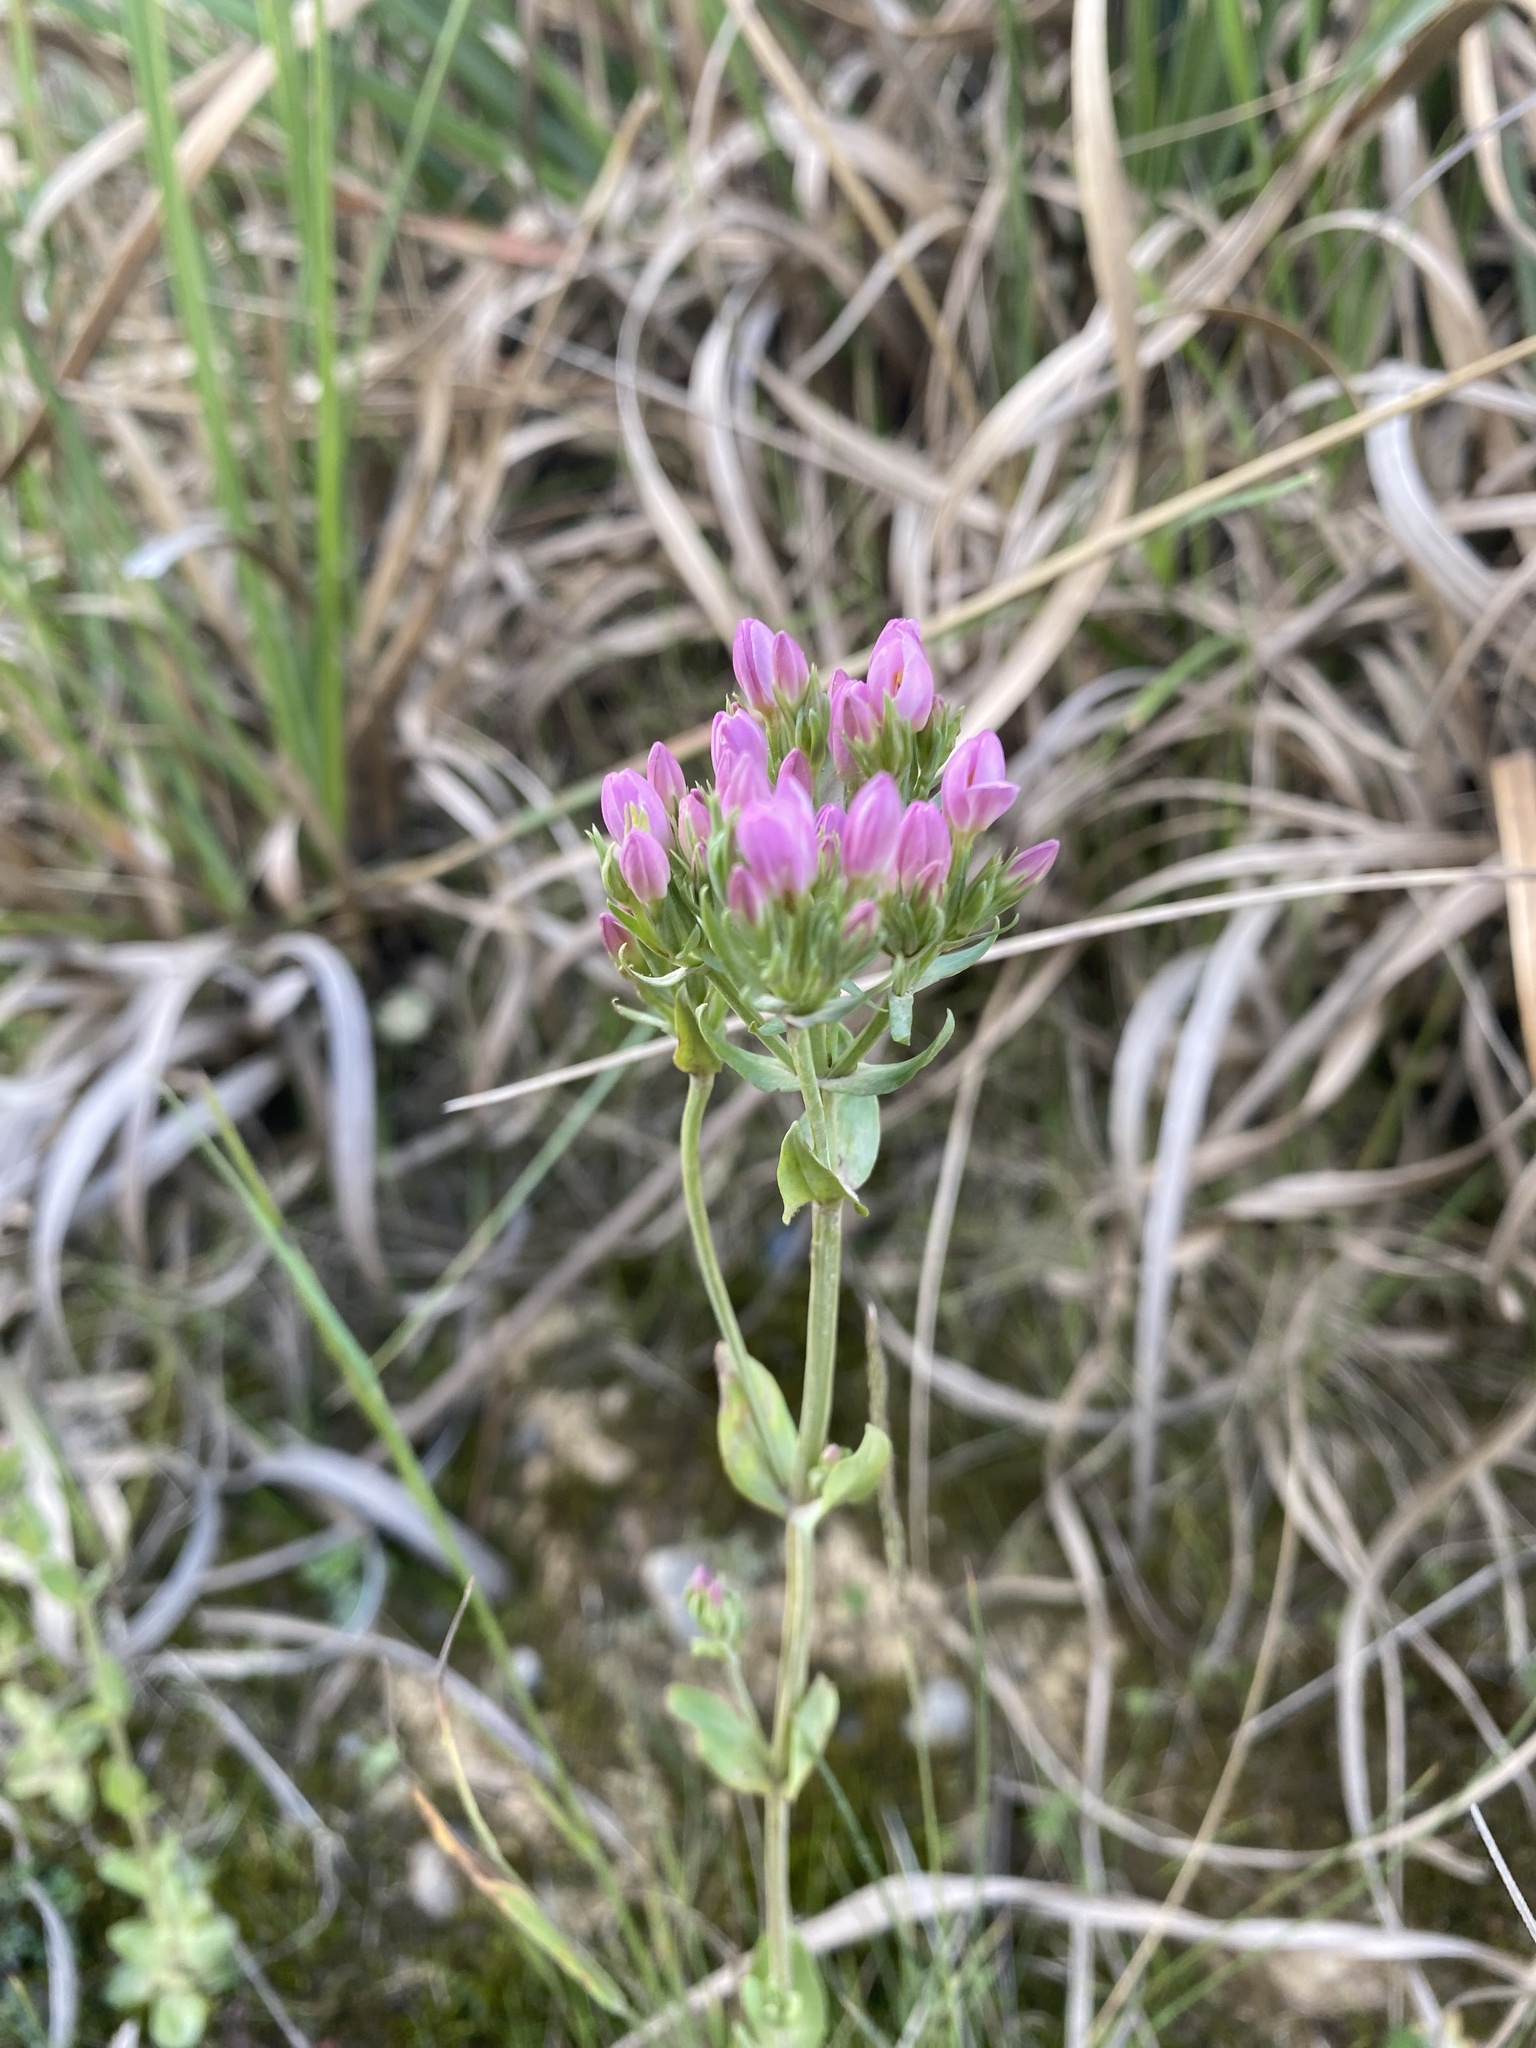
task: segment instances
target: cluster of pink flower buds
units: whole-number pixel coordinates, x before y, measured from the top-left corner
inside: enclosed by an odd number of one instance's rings
[[[911,990],[944,954],[972,947],[1012,912],[1025,889],[1043,876],[1058,850],[1051,840],[1012,858],[977,853],[977,839],[1004,817],[1018,796],[995,733],[957,742],[958,719],[938,695],[916,622],[897,618],[882,630],[862,681],[837,670],[825,688],[795,640],[753,619],[740,623],[732,660],[740,699],[715,717],[711,738],[712,787],[690,788],[677,757],[658,742],[643,773],[623,769],[606,778],[600,803],[608,844],[600,842],[611,909],[601,919],[604,944],[637,985],[669,988],[693,970],[751,1022],[776,1009],[806,1015],[828,1001],[883,951],[892,962],[892,987]]]

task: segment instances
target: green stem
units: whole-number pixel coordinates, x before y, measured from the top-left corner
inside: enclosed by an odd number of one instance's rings
[[[785,1591],[771,1750],[772,1774],[776,1788],[782,1788],[788,1777],[794,1714],[806,1689],[815,1582],[814,1526],[792,1510],[786,1522]],[[776,1986],[787,1995],[792,1989],[790,1942],[793,1920],[789,1889],[788,1847],[791,1801],[782,1789],[774,1789],[765,1798],[764,1835],[764,1919],[771,1975]]]
[[[805,1369],[792,1493],[796,1503],[809,1499],[809,1477],[826,1446],[832,1407],[841,1269],[843,1206],[841,1202],[813,1204],[813,1214]],[[826,1107],[819,1084],[810,1032],[794,1033],[792,1048],[814,1150],[821,1159],[834,1166]]]
[[[881,1005],[862,1028],[847,1050],[838,1060],[833,1071],[838,1078],[852,1074],[866,1055],[871,1051],[888,1028],[887,1010]]]
[[[755,1381],[749,1369],[750,1359],[713,1242],[703,1188],[700,1137],[705,1112],[714,1084],[714,1076],[691,1074],[680,1134],[680,1165],[685,1204],[694,1248],[715,1320],[746,1398],[759,1441],[765,1451],[773,1441],[768,1419],[760,1408]]]
[[[749,1357],[713,1242],[704,1195],[700,1143],[704,1115],[715,1082],[712,1075],[690,1075],[680,1135],[681,1176],[686,1210],[695,1251],[717,1326],[750,1397],[750,1380],[743,1367]]]
[[[829,1148],[829,1132],[825,1105],[821,1092],[815,1061],[813,1037],[809,1029],[800,1029],[791,1033],[791,1050],[796,1076],[802,1092],[813,1148],[819,1157],[830,1166],[836,1167]]]
[[[809,1478],[827,1445],[834,1387],[844,1205],[840,1202],[813,1206],[810,1282],[804,1381],[792,1489],[793,1500],[801,1502],[809,1498]]]

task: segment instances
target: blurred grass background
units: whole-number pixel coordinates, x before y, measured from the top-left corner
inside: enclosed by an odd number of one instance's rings
[[[680,1092],[664,1061],[538,1083],[621,1047],[586,830],[601,771],[709,717],[742,612],[792,627],[824,667],[857,654],[891,612],[923,618],[945,690],[1002,732],[1023,796],[1010,830],[1066,844],[1031,931],[959,986],[956,1050],[898,1102],[854,1253],[838,1420],[850,1438],[867,1404],[861,1308],[874,1305],[892,1368],[898,1441],[927,1467],[932,1572],[896,1586],[873,1518],[835,1559],[822,1643],[848,1705],[799,1855],[804,1910],[919,1865],[1038,1883],[1033,1906],[833,1944],[838,2042],[1177,2040],[1519,2039],[1527,1936],[1467,1809],[1477,1797],[1519,1883],[1533,1882],[1530,1639],[1530,1067],[1536,983],[1529,889],[1495,871],[1533,862],[1531,384],[1519,353],[1536,289],[1536,39],[1522,10],[1462,4],[824,0],[342,0],[318,42],[306,8],[9,3],[5,47],[0,553],[0,1255],[14,1488],[78,1565],[131,1692],[125,1739],[241,1934],[210,2040],[611,2041],[624,2030],[497,1921],[422,1832],[409,1772],[458,1819],[430,1693],[456,1596],[425,1487],[484,1543],[520,1681],[466,1627],[452,1654],[479,1713],[535,1719],[639,1855],[605,1881],[490,1740],[465,1770],[558,1939],[602,1957],[642,2013],[752,1941],[751,1829],[692,1779],[658,1709],[673,1664],[664,1559],[706,1553],[745,1585],[770,1636],[774,1558],[714,1470],[709,1324],[685,1253],[672,1157]],[[82,2041],[114,2039],[100,1842],[11,1785],[0,2029],[47,2041],[72,1967]],[[750,1342],[779,1368],[795,1358],[804,1246],[774,1224],[774,1130],[730,1097],[710,1133],[718,1232]],[[87,1670],[25,1572],[0,1597],[4,1674],[73,1713]],[[1328,1958],[1225,1956],[1255,1914],[1349,1923]],[[165,1101],[208,1084],[250,1152],[243,1195]],[[974,1702],[955,1747],[909,1742],[900,1616],[920,1697],[946,1678]],[[1207,1932],[1133,1960],[1141,1909],[1178,1883]],[[1085,1894],[1131,1901],[1118,1928],[1065,1927]],[[416,1504],[382,1491],[381,1412]],[[446,1099],[523,1080],[524,1094],[445,1119]]]

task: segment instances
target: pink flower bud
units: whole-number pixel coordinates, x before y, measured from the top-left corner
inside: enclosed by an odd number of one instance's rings
[[[682,768],[676,757],[663,742],[658,741],[651,747],[647,767],[647,779],[669,813],[674,813],[685,792],[686,784]]]
[[[713,1575],[705,1564],[701,1563],[696,1566],[685,1587],[685,1593],[705,1596],[712,1606],[720,1606],[723,1596],[723,1588],[719,1579]]]
[[[888,773],[881,772],[862,786],[852,799],[848,809],[846,827],[841,837],[841,865],[850,882],[888,886],[902,819],[902,798],[895,782]]]
[[[799,748],[793,748],[786,754],[781,764],[775,788],[778,795],[783,796],[797,791],[803,795],[809,804],[813,799],[814,787],[809,761]]]
[[[708,804],[700,791],[692,790],[685,794],[678,805],[677,820],[677,833],[679,848],[690,867],[696,865],[700,852],[707,842],[712,828],[712,820]]]
[[[717,713],[713,722],[711,752],[721,804],[728,810],[737,810],[750,803],[766,801],[769,795],[767,739],[762,727],[746,710]]]
[[[910,806],[901,822],[895,850],[895,861],[898,880],[903,893],[915,897],[936,897],[947,879],[952,859],[950,835],[938,806],[928,802],[915,802]]]
[[[775,633],[760,620],[748,619],[739,622],[734,638],[732,660],[736,681],[747,701],[758,710],[766,712],[773,708],[776,692],[788,706],[798,702],[809,681],[809,665],[802,649],[786,632]]]
[[[666,803],[648,779],[632,769],[622,769],[606,775],[602,786],[600,808],[606,831],[615,842],[621,843],[634,826],[643,827],[659,841],[663,851],[670,847],[672,836]]]
[[[599,914],[598,925],[602,942],[609,955],[617,961],[630,935],[618,920],[610,913],[605,911]]]
[[[1060,841],[1053,839],[1047,839],[1017,853],[1009,864],[1007,872],[1011,879],[1027,888],[1042,880],[1053,865],[1059,851]]]
[[[890,698],[895,708],[914,730],[922,730],[929,718],[935,696],[932,671],[922,646],[918,622],[908,619],[893,619],[883,628],[872,651],[867,680],[871,691]]]
[[[744,864],[766,894],[789,898],[804,894],[815,880],[820,858],[820,847],[809,803],[797,794],[749,805],[743,810],[737,828],[737,845]]]
[[[823,845],[840,842],[847,823],[847,815],[844,808],[834,803],[827,803],[816,812],[815,821],[819,839]]]
[[[878,937],[881,921],[879,906],[868,898],[855,902],[844,915],[843,934],[847,940],[863,945],[873,945]]]
[[[834,762],[840,773],[847,776],[854,772],[855,765],[849,746],[850,741],[866,744],[877,736],[885,701],[865,683],[853,681],[843,670],[836,670],[830,682],[830,744]]]
[[[941,804],[947,820],[956,834],[969,838],[991,826],[1009,810],[1019,794],[1019,788],[1006,779],[1003,748],[997,735],[987,730],[959,744],[946,765],[941,778]]]
[[[670,881],[670,869],[666,850],[659,839],[648,831],[637,827],[627,833],[619,848],[618,861],[620,872],[626,884],[639,901],[652,904],[665,896]]]
[[[727,882],[727,902],[732,914],[745,921],[755,924],[761,921],[767,906],[766,896],[754,876],[744,866],[737,866],[732,871]]]

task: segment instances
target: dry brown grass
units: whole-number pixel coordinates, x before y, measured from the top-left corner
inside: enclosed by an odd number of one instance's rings
[[[166,1684],[210,1686],[315,1841],[350,1824],[336,1741],[383,1722],[358,1658],[404,1660],[440,1619],[426,1580],[388,1599],[377,1532],[340,1627],[274,1599],[213,1607],[234,1559],[302,1531],[231,1487],[288,1426],[346,1459],[300,1495],[437,1555],[317,1369],[291,1302],[157,1093],[210,1073],[365,1344],[408,1315],[385,1384],[452,1501],[512,1558],[553,1673],[547,1708],[594,1789],[620,1775],[613,1700],[644,1547],[724,1531],[695,1414],[709,1355],[679,1240],[669,1068],[598,1070],[577,1116],[551,1086],[443,1120],[443,1101],[601,1058],[617,1045],[586,824],[595,774],[667,731],[698,742],[742,611],[793,624],[823,665],[857,652],[889,611],[927,619],[945,690],[1009,741],[1023,841],[1059,832],[1066,850],[1031,929],[961,987],[970,1029],[894,1110],[854,1270],[907,1377],[922,1655],[974,1666],[962,1568],[974,1570],[995,1732],[992,1785],[944,1795],[982,1847],[984,1908],[1020,1916],[966,1991],[986,2038],[1215,2040],[1255,2010],[1199,1946],[1331,1945],[1343,1973],[1258,2000],[1271,2039],[1345,2039],[1386,2019],[1512,2042],[1528,2021],[1526,1941],[1469,1816],[1478,1801],[1518,1880],[1536,1883],[1527,1572],[1536,1552],[1530,884],[1532,853],[1532,388],[1522,366],[1533,241],[1523,183],[1536,45],[1518,13],[1452,5],[1392,44],[1356,6],[1250,24],[1251,105],[1227,81],[1145,102],[1129,26],[1104,8],[864,5],[623,13],[529,2],[517,31],[586,91],[608,154],[577,193],[484,168],[410,197],[372,331],[351,365],[346,838],[274,733],[249,574],[309,633],[322,407],[289,348],[300,310],[267,58],[188,31],[178,101],[239,396],[252,533],[230,549],[119,50],[104,30],[37,14],[48,133],[97,128],[27,193],[3,409],[18,493],[6,515],[3,1199],[6,1324],[125,1614],[146,1714]],[[745,1092],[718,1110],[707,1140],[733,1281],[767,1351],[794,1304],[793,1242],[765,1236],[772,1149]],[[644,1471],[630,1491],[523,1489],[519,1420],[542,1384],[623,1390]],[[358,101],[338,138],[339,306],[356,308],[398,140]],[[279,1953],[266,1972],[297,2018],[334,2033],[339,1990]],[[1076,1677],[1047,1697],[1033,1598],[1067,1606]],[[359,60],[415,82],[397,28],[356,9]],[[57,369],[69,415],[40,433],[22,340]],[[117,518],[89,551],[72,529],[83,462]],[[257,1917],[268,1942],[314,1903],[291,1873]],[[874,1936],[859,1897],[828,1906],[828,1949]],[[733,1946],[751,1932],[704,1873],[699,1895]],[[896,2037],[899,1969],[862,1987]],[[446,104],[481,120],[473,76],[454,74]],[[630,1773],[624,1827],[655,1828]],[[431,1957],[396,1889],[390,1925]]]

